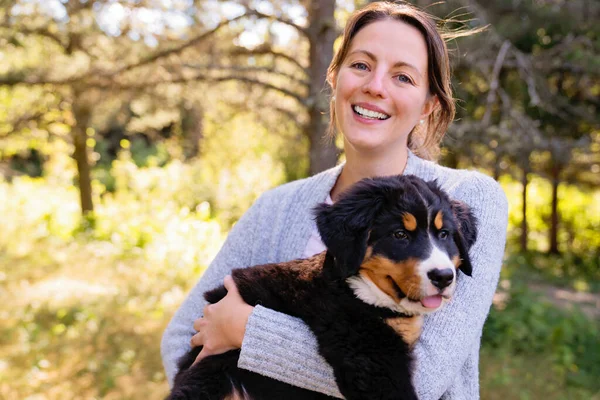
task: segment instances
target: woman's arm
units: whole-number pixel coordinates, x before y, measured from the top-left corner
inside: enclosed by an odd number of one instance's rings
[[[252,371],[292,385],[327,394],[334,397],[343,398],[337,386],[331,366],[319,355],[316,338],[309,327],[300,319],[269,309],[257,305],[249,318],[244,337],[238,367]]]

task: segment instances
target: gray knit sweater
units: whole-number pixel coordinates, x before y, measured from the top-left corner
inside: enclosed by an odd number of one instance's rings
[[[508,207],[505,195],[499,185],[492,179],[478,172],[450,169],[422,159],[410,152],[404,174],[412,174],[427,180],[435,179],[453,198],[464,201],[472,207],[479,222],[479,233],[475,244],[470,251],[473,265],[472,278],[460,275],[454,300],[442,310],[426,317],[422,335],[414,349],[415,358],[414,383],[420,400],[473,400],[479,398],[478,370],[480,339],[484,322],[489,311],[498,280],[505,245]],[[234,226],[219,253],[171,320],[162,338],[161,353],[168,380],[170,385],[177,371],[176,362],[189,348],[190,337],[194,334],[193,321],[200,316],[206,303],[202,296],[204,292],[221,284],[225,275],[235,268],[290,260],[301,256],[314,227],[312,207],[325,200],[343,167],[339,166],[315,176],[286,184],[264,193]],[[316,340],[310,330],[301,320],[257,305],[249,318],[238,366],[298,386],[342,398],[337,388],[331,368],[317,352]]]

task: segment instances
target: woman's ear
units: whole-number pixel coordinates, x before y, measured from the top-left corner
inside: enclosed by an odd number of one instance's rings
[[[439,106],[439,101],[437,95],[428,95],[428,96],[422,110],[421,116],[420,120],[426,120],[432,112],[434,112]]]

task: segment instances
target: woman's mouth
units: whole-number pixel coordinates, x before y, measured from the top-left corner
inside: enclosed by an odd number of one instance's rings
[[[361,107],[357,105],[353,105],[351,109],[355,112],[354,113],[363,118],[375,120],[385,120],[389,118],[390,118],[390,116],[384,113],[379,112],[371,110]]]

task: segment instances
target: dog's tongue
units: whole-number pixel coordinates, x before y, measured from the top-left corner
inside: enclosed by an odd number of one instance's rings
[[[428,296],[422,299],[421,302],[424,307],[429,308],[436,308],[440,306],[442,301],[442,296],[440,295],[435,295],[433,296]]]

